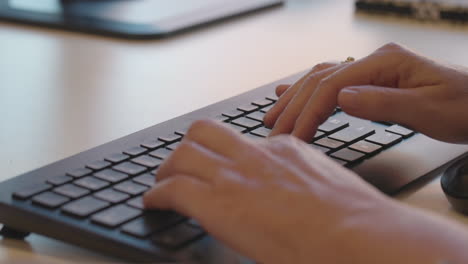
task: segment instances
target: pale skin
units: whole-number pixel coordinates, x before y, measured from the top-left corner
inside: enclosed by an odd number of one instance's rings
[[[277,92],[281,97],[277,104],[265,117],[265,124],[273,128],[272,137],[262,140],[253,141],[214,121],[199,121],[194,123],[180,146],[158,170],[158,183],[144,195],[145,207],[175,210],[198,221],[209,233],[243,255],[262,263],[375,263],[461,263],[466,263],[468,254],[465,249],[468,244],[468,232],[465,228],[426,212],[405,206],[382,194],[353,173],[312,149],[299,139],[307,140],[337,105],[349,114],[373,120],[384,120],[403,124],[435,138],[451,142],[468,143],[468,123],[463,112],[468,107],[468,71],[441,65],[391,43],[370,55],[353,63],[339,64],[326,63],[318,65],[294,85],[278,87]]]

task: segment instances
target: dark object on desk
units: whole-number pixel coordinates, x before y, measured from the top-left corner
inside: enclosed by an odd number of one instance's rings
[[[465,157],[459,160],[452,165],[446,170],[441,179],[441,185],[444,192],[449,201],[452,205],[454,209],[463,214],[468,215],[468,154]]]
[[[144,39],[159,38],[207,24],[272,7],[281,5],[285,0],[1,0],[0,5],[0,20],[31,25],[36,25],[104,35],[134,39]]]
[[[462,22],[468,22],[468,3],[460,1],[429,0],[356,0],[355,4],[357,11],[372,13],[395,15],[414,18],[420,20],[439,21]]]
[[[278,101],[274,93],[276,85],[295,82],[303,73],[261,87],[143,130],[122,138],[0,183],[0,221],[11,230],[22,230],[22,232],[4,232],[19,235],[32,232],[134,261],[174,261],[200,263],[252,263],[229,250],[206,234],[196,222],[172,212],[148,211],[142,209],[141,195],[154,184],[158,166],[179,144],[193,120],[208,119],[217,120],[253,139],[265,138],[271,131],[262,124],[263,115]],[[378,123],[352,117],[337,109],[333,115],[322,125],[309,146],[327,155],[339,164],[350,168],[371,184],[388,194],[396,193],[402,187],[424,176],[468,151],[468,145],[456,145],[436,141],[398,125]]]

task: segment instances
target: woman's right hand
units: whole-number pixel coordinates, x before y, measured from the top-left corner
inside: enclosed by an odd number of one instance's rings
[[[291,86],[279,86],[276,93],[281,96],[278,102],[266,115],[264,120],[267,127],[273,127],[272,136],[280,134],[291,134],[306,141],[311,140],[319,125],[325,121],[335,108],[339,106],[347,113],[354,116],[375,121],[387,121],[400,124],[439,140],[456,143],[468,143],[468,69],[443,65],[414,53],[396,44],[387,44],[370,55],[354,62],[338,64],[320,64],[298,81]]]

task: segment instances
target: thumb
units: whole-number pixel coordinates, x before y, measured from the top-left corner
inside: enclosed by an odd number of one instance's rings
[[[367,85],[365,86],[358,86],[343,88],[338,95],[338,105],[347,113],[353,116],[374,121],[386,121],[400,124],[412,127],[419,127],[418,122],[427,117],[421,113],[425,112],[423,108],[425,104],[419,88],[393,88]]]

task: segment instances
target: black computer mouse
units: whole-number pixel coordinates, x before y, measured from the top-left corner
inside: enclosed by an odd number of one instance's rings
[[[449,166],[442,176],[441,179],[441,185],[444,192],[449,201],[455,210],[463,214],[468,215],[468,154],[466,156]]]

